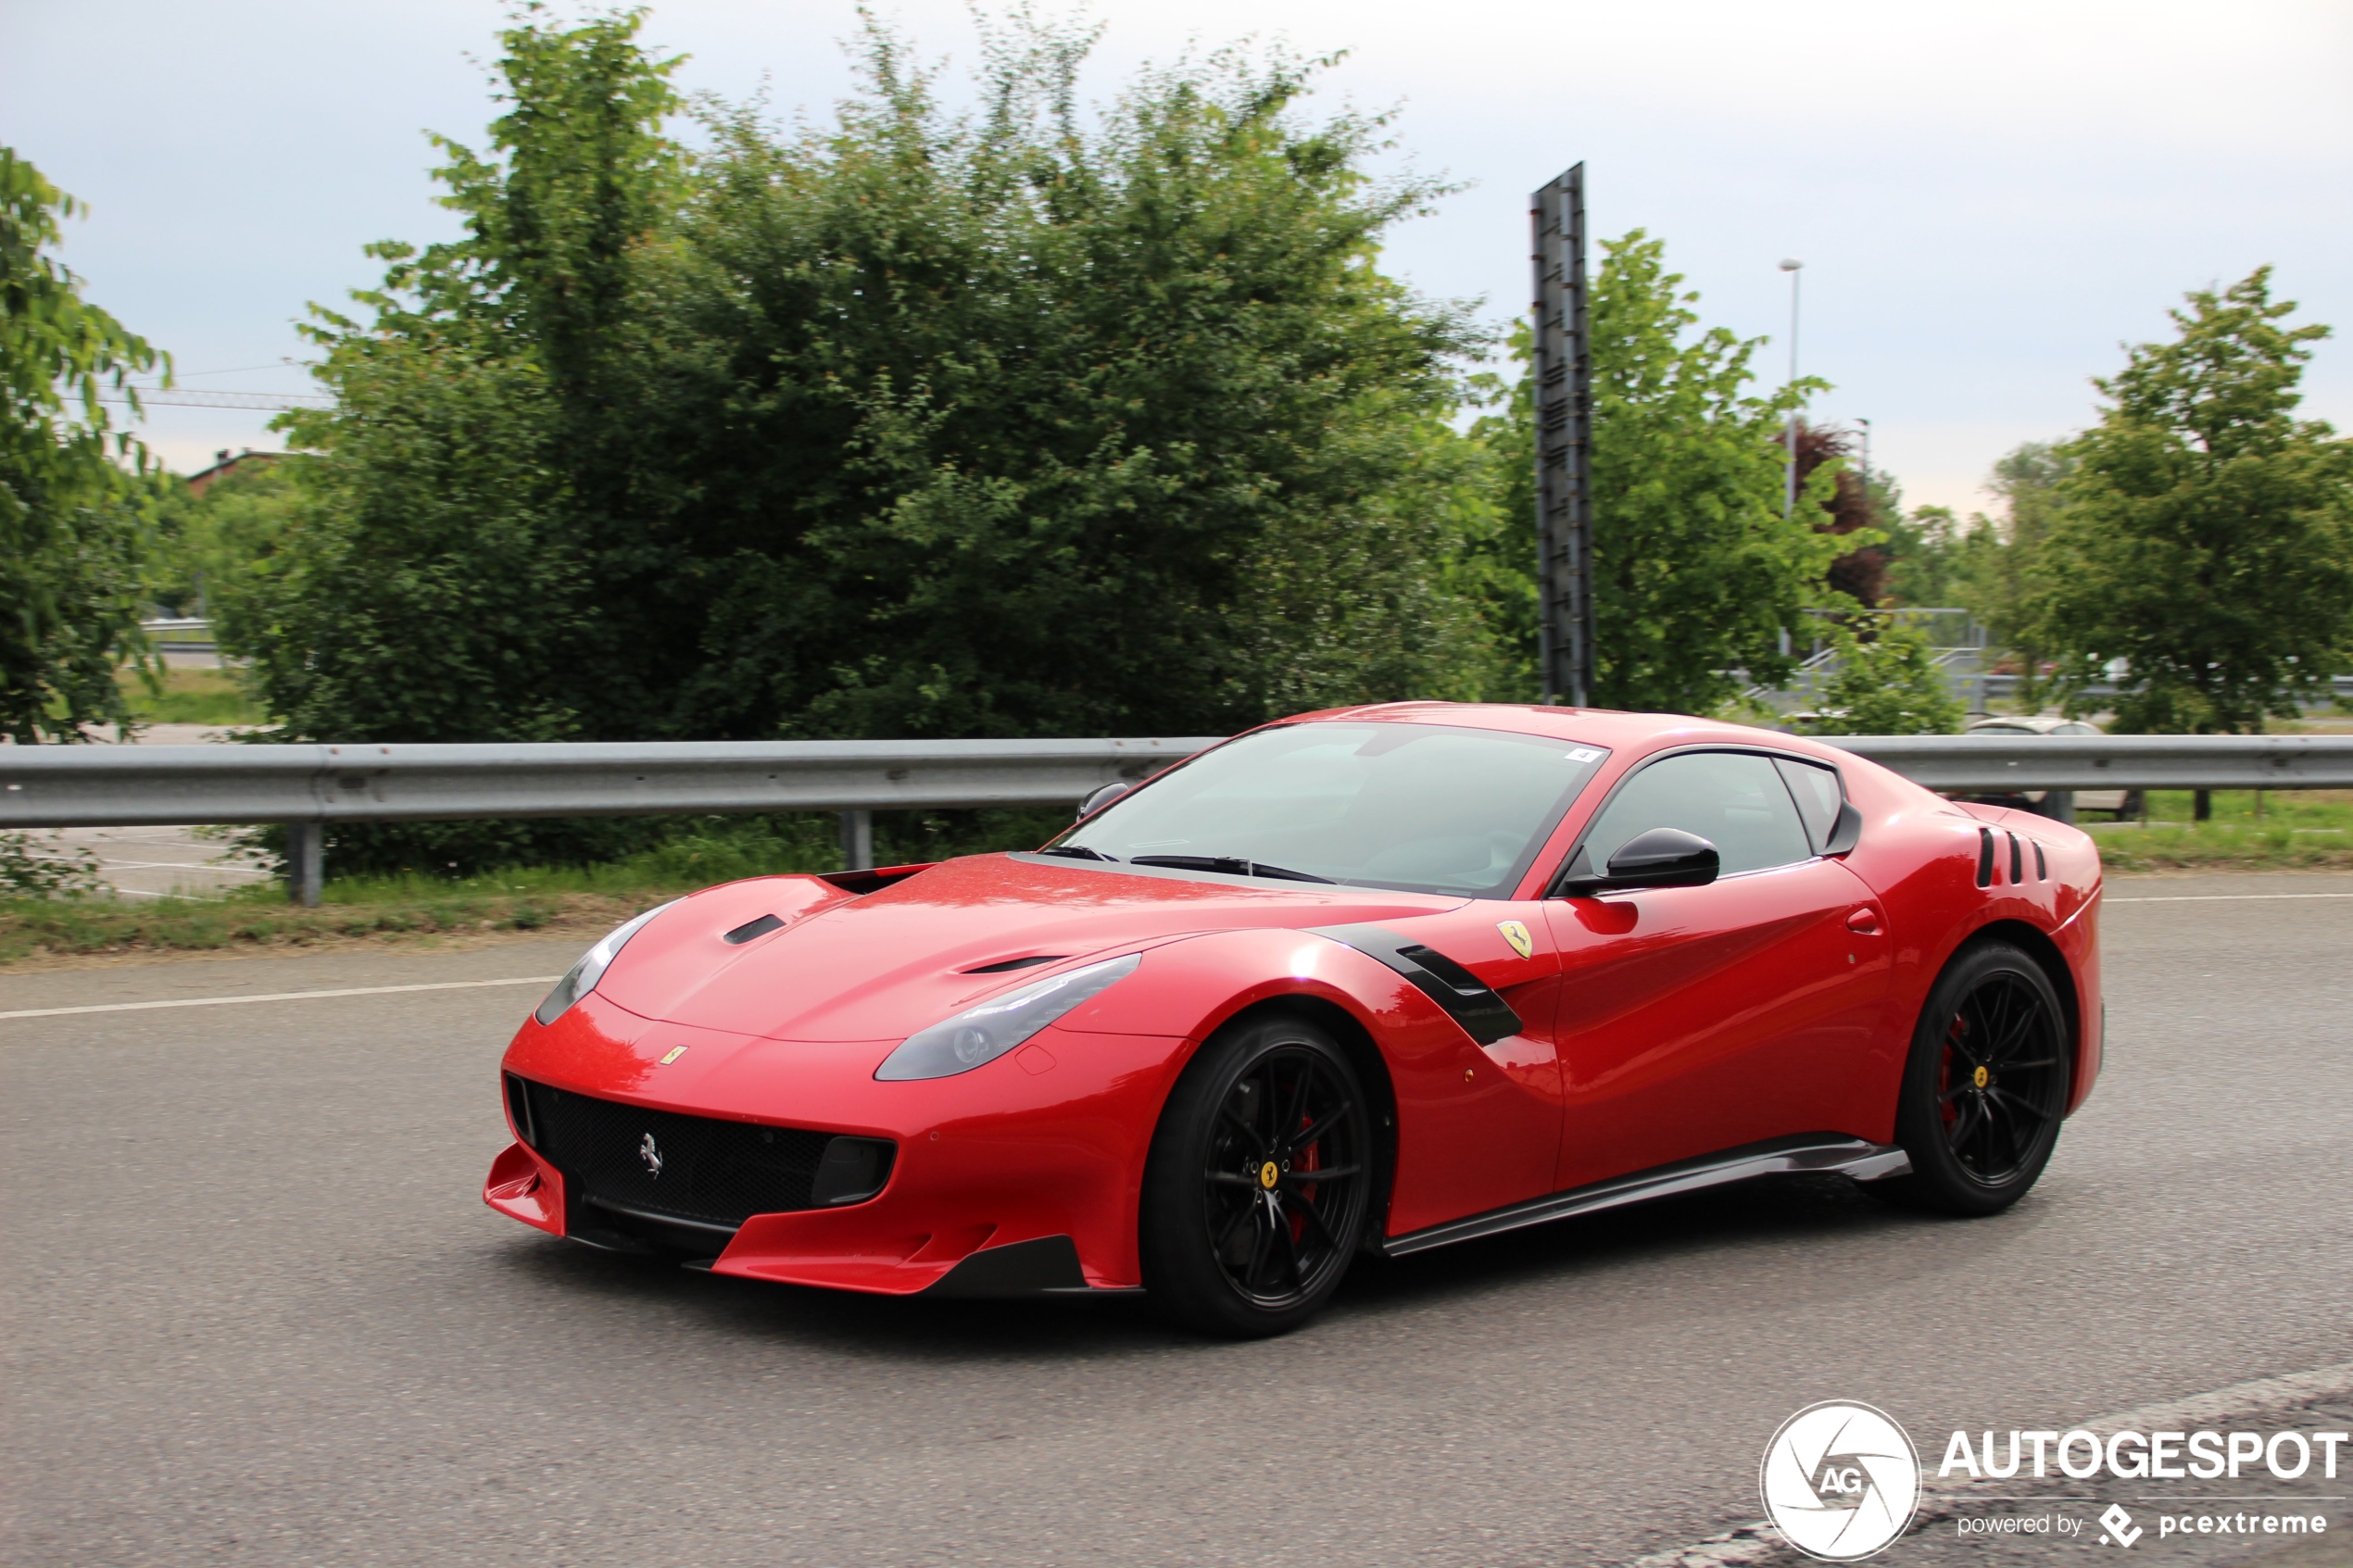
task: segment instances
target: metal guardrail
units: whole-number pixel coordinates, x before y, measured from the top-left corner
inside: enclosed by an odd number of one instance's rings
[[[1104,784],[1150,776],[1223,737],[1126,739],[437,745],[64,746],[0,746],[0,831],[35,827],[286,823],[292,890],[307,903],[318,899],[322,826],[347,822],[808,811],[842,812],[845,860],[870,865],[872,809],[1072,805]],[[1834,736],[1829,743],[1887,766],[1932,789],[1983,793],[2074,789],[2353,787],[2353,736]],[[2064,795],[2050,807],[2066,816]]]
[[[2278,789],[2353,787],[2353,736],[2045,736],[1967,734],[1953,736],[1822,736],[1827,743],[1884,765],[1930,788],[1953,791],[2000,792],[2037,789]]]
[[[1145,778],[1224,737],[1191,738],[829,742],[0,746],[0,830],[38,827],[286,823],[291,889],[304,904],[317,903],[321,877],[321,827],[332,822],[838,810],[847,862],[870,865],[872,809],[1070,805],[1107,783]]]
[[[2007,701],[2016,696],[2024,678],[2015,673],[1987,673],[1969,677],[1981,685],[1982,698]],[[2327,695],[2315,694],[2300,699],[2300,705],[2308,709],[2330,703],[2353,700],[2353,674],[2340,674],[2331,677]],[[2077,695],[2096,699],[2112,698],[2120,695],[2120,689],[2111,683],[2095,683],[2077,689]],[[2042,684],[2046,690],[2056,689],[2052,678],[2045,677]]]
[[[1223,738],[429,745],[74,746],[0,747],[0,828],[725,813],[1063,804],[1076,800],[1107,782],[1145,777]]]

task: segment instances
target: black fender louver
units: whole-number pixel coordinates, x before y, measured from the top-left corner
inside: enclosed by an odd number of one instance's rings
[[[1390,967],[1439,1004],[1478,1043],[1484,1046],[1522,1032],[1525,1024],[1508,1002],[1461,964],[1443,954],[1372,923],[1311,929],[1310,933],[1346,946]]]

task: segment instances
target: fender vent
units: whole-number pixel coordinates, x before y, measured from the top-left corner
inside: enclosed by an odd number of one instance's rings
[[[1478,1043],[1484,1046],[1522,1032],[1526,1025],[1506,1001],[1460,963],[1425,946],[1409,943],[1376,924],[1310,928],[1310,933],[1345,945],[1391,968],[1444,1010]]]
[[[2014,885],[2023,883],[2023,862],[2020,840],[2015,833],[2007,834],[2009,847],[2009,860],[2008,882]]]
[[[2037,840],[2034,845],[2035,873],[2037,881],[2047,881],[2047,870],[2044,848]]]
[[[1994,863],[1994,844],[1992,830],[1988,828],[1979,828],[1980,845],[1975,882],[1978,887],[1984,888],[1992,884]]]

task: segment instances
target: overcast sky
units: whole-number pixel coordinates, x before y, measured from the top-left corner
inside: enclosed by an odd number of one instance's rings
[[[1788,288],[1781,257],[1805,260],[1802,369],[1837,383],[1817,414],[1873,422],[1873,461],[1897,474],[1912,501],[1979,508],[1985,470],[2017,441],[2064,434],[2093,418],[2092,377],[2120,363],[2119,343],[2159,336],[2181,293],[2275,264],[2278,292],[2313,319],[2353,332],[2353,6],[2341,0],[1903,3],[1526,0],[1197,0],[1186,6],[1101,0],[1095,95],[1105,96],[1139,63],[1256,33],[1312,53],[1349,49],[1327,96],[1403,110],[1396,134],[1416,167],[1471,185],[1393,237],[1389,264],[1431,295],[1480,298],[1497,321],[1525,308],[1528,192],[1564,166],[1585,160],[1596,235],[1646,227],[1702,295],[1705,320],[1776,340],[1760,365],[1776,381],[1786,369]],[[474,143],[490,113],[484,76],[504,7],[488,0],[0,0],[0,136],[93,208],[69,229],[65,256],[96,300],[175,356],[183,385],[225,390],[301,390],[296,318],[374,279],[362,243],[445,236],[452,217],[433,205],[427,128]],[[851,0],[669,0],[653,7],[648,41],[691,56],[681,85],[742,97],[768,78],[778,107],[826,114],[849,80],[838,42],[856,26]],[[200,467],[219,446],[275,445],[259,414],[155,408],[146,436],[177,469]],[[968,64],[975,36],[961,4],[879,0],[929,55]],[[2308,412],[2353,426],[2353,343],[2324,344],[2308,377]]]

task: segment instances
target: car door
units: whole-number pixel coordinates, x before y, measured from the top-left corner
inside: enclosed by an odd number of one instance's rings
[[[1619,784],[1571,856],[1599,869],[1620,845],[1650,828],[1675,827],[1708,838],[1722,858],[1718,879],[1706,885],[1548,899],[1545,909],[1561,965],[1555,1029],[1563,1072],[1564,1127],[1556,1185],[1563,1189],[1773,1137],[1821,1130],[1837,1086],[1867,1051],[1889,980],[1883,915],[1869,887],[1830,854],[1841,797],[1833,769],[1755,751],[1712,749],[1674,753],[1653,760]]]

